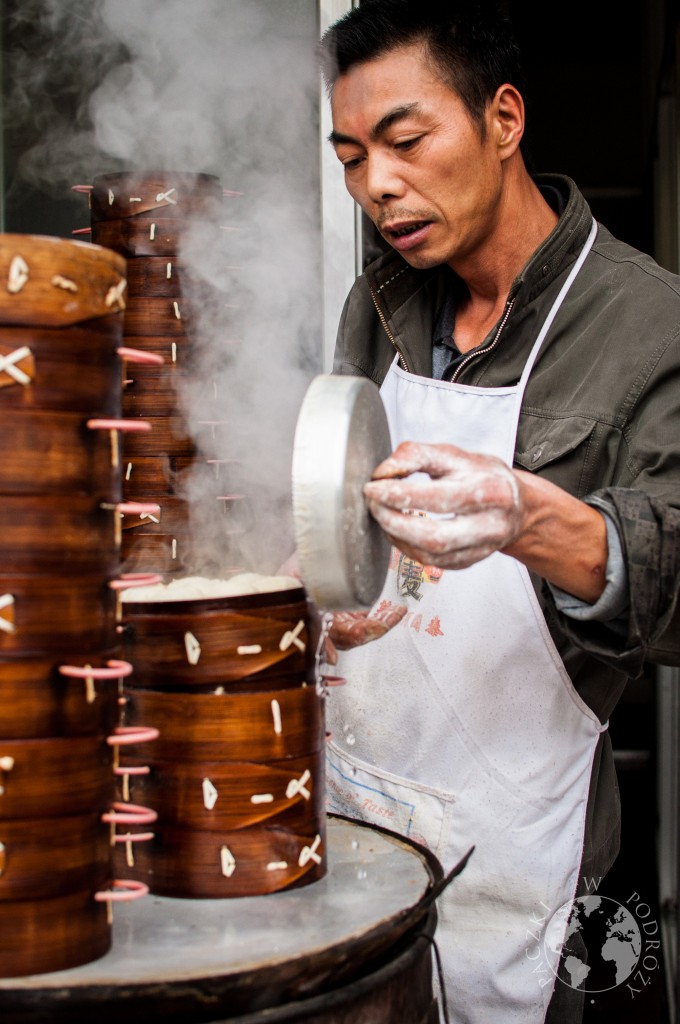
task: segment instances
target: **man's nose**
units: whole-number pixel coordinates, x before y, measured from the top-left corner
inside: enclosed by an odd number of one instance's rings
[[[369,154],[367,161],[367,171],[366,184],[368,195],[373,202],[379,204],[389,199],[402,196],[404,192],[404,183],[396,168],[395,163],[389,154],[381,153]]]

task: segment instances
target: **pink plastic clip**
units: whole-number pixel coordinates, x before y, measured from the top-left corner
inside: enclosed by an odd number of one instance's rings
[[[143,432],[151,430],[151,425],[148,421],[128,419],[91,419],[86,422],[88,429],[120,430],[126,432]]]
[[[133,671],[133,667],[129,662],[123,661],[111,660],[107,662],[107,667],[95,668],[84,666],[75,666],[65,665],[59,666],[58,671],[63,675],[70,678],[85,679],[89,678],[103,680],[107,680],[123,678],[129,676]]]
[[[128,879],[117,879],[112,881],[112,889],[96,892],[93,898],[98,902],[129,902],[148,895],[149,891],[149,887],[144,883],[139,881]]]
[[[158,816],[156,811],[150,808],[130,803],[120,802],[114,802],[111,810],[102,814],[101,820],[106,823],[113,824],[122,824],[139,825],[150,824],[156,821]]]
[[[164,357],[159,354],[128,347],[119,347],[117,350],[119,356],[133,363],[139,364],[158,365],[163,365],[165,361]]]
[[[342,677],[336,676],[322,675],[321,680],[323,684],[328,687],[341,686],[346,684],[346,679]]]
[[[163,582],[163,578],[161,574],[148,572],[146,573],[127,573],[116,579],[109,581],[109,587],[114,590],[121,590],[138,587],[155,585]]]
[[[117,726],[112,734],[106,738],[108,744],[112,746],[131,745],[137,743],[149,742],[157,739],[160,734],[157,728],[150,726]]]
[[[159,504],[152,503],[130,502],[121,502],[116,507],[117,511],[122,514],[137,515],[147,515],[160,513],[161,509]]]

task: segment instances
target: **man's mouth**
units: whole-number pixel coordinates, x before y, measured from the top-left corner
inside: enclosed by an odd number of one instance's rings
[[[419,221],[387,228],[384,232],[395,238],[401,238],[413,234],[428,224],[429,221],[421,220],[423,221]]]
[[[429,239],[434,222],[430,220],[400,221],[395,221],[381,228],[383,236],[395,249],[405,255],[416,250]]]

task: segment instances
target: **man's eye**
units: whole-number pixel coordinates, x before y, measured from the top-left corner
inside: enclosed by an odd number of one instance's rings
[[[402,151],[407,150],[411,148],[420,140],[421,136],[417,136],[412,138],[401,140],[395,143],[395,148]]]
[[[350,171],[356,169],[360,164],[363,158],[359,157],[353,157],[355,158],[346,159],[342,161],[343,167],[345,171]]]

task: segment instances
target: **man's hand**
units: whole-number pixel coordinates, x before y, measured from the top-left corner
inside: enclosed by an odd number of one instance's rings
[[[466,568],[496,551],[512,556],[541,577],[586,602],[595,603],[604,589],[608,550],[604,515],[549,481],[523,470],[513,470],[495,457],[470,453],[450,445],[427,445],[408,442],[402,444],[374,470],[373,479],[363,487],[371,512],[394,544],[414,560],[448,569]],[[428,476],[408,480],[402,479],[419,471]],[[432,518],[410,514],[420,510],[432,514]]]
[[[409,557],[421,563],[456,569],[464,568],[509,545],[518,537],[523,525],[523,510],[517,476],[505,463],[494,457],[469,453],[450,445],[425,445],[408,442],[400,445],[393,454],[375,469],[372,481],[363,488],[371,512],[391,540]],[[433,519],[410,514],[417,509],[433,514]],[[402,479],[416,472],[426,473],[428,478]]]
[[[370,612],[354,612],[346,611],[333,613],[329,632],[324,641],[324,658],[329,665],[337,665],[339,650],[348,650],[382,637],[403,618],[407,610],[406,605],[394,605],[387,602],[385,606]],[[297,553],[295,551],[278,570],[277,574],[301,578]],[[322,611],[315,611],[312,606],[313,630],[315,634],[320,634],[323,615]]]
[[[327,662],[332,665],[337,664],[338,658],[337,650],[348,650],[380,638],[401,621],[407,610],[406,605],[395,605],[390,604],[373,612],[334,612],[325,652]]]

